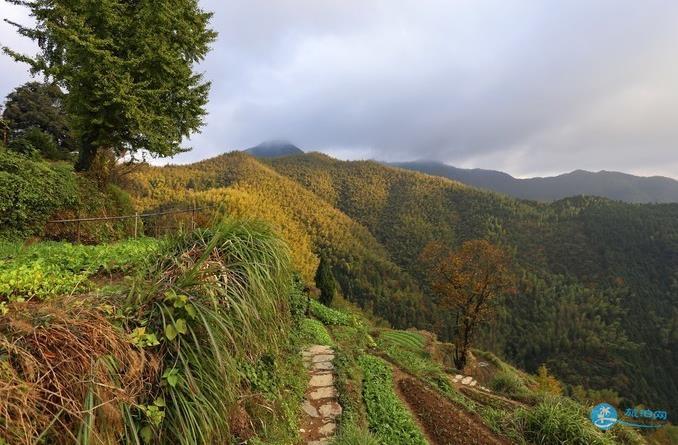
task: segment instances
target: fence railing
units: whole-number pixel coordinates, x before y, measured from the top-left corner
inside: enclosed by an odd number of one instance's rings
[[[132,215],[127,215],[95,217],[60,219],[48,221],[47,224],[66,224],[73,223],[77,224],[76,233],[76,238],[79,243],[80,240],[80,225],[84,222],[97,222],[116,221],[134,219],[134,238],[138,237],[140,223],[142,218],[155,217],[176,214],[191,214],[191,229],[195,229],[195,222],[197,213],[204,210],[218,208],[220,205],[212,205],[208,206],[194,207],[186,209],[180,209],[146,213],[136,213]]]

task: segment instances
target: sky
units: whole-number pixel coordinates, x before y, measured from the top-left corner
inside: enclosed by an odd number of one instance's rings
[[[374,159],[392,161],[432,159],[458,166],[503,170],[520,177],[550,175],[578,169],[623,171],[641,175],[662,175],[678,178],[678,2],[667,0],[533,0],[201,0],[203,9],[214,11],[212,26],[220,35],[207,59],[195,68],[213,82],[205,126],[187,142],[194,150],[171,159],[172,163],[184,163],[251,146],[268,139],[287,139],[307,151],[321,151],[342,159]],[[0,97],[30,78],[26,68],[0,55]],[[3,23],[0,27],[0,43],[30,53],[32,45]],[[18,21],[29,20],[22,8],[0,2],[0,15]]]

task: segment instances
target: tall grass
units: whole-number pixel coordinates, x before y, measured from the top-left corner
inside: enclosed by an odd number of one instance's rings
[[[291,286],[290,262],[288,248],[266,226],[259,223],[228,220],[213,229],[198,231],[178,237],[169,244],[168,250],[152,275],[159,278],[151,288],[136,296],[144,309],[141,316],[151,320],[149,324],[165,334],[163,345],[164,371],[161,392],[166,402],[165,416],[157,435],[162,442],[174,444],[225,443],[230,439],[228,419],[240,389],[239,363],[243,361],[253,362],[264,353],[276,353],[287,335],[290,320],[287,296]]]

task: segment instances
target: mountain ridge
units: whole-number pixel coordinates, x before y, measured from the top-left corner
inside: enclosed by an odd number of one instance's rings
[[[579,195],[598,196],[630,203],[678,203],[678,180],[660,175],[648,176],[639,176],[617,171],[603,170],[595,172],[579,169],[561,175],[526,178],[518,178],[501,171],[476,168],[472,169],[459,168],[436,161],[421,160],[407,162],[383,163],[391,166],[455,180],[476,187],[504,194],[516,198],[548,202]]]

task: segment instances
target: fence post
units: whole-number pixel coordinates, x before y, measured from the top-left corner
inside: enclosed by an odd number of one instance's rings
[[[195,202],[192,207],[191,216],[191,230],[195,230],[195,217],[196,207]]]
[[[137,238],[138,230],[138,221],[139,217],[138,216],[138,212],[135,212],[134,227],[134,236],[135,240]]]

